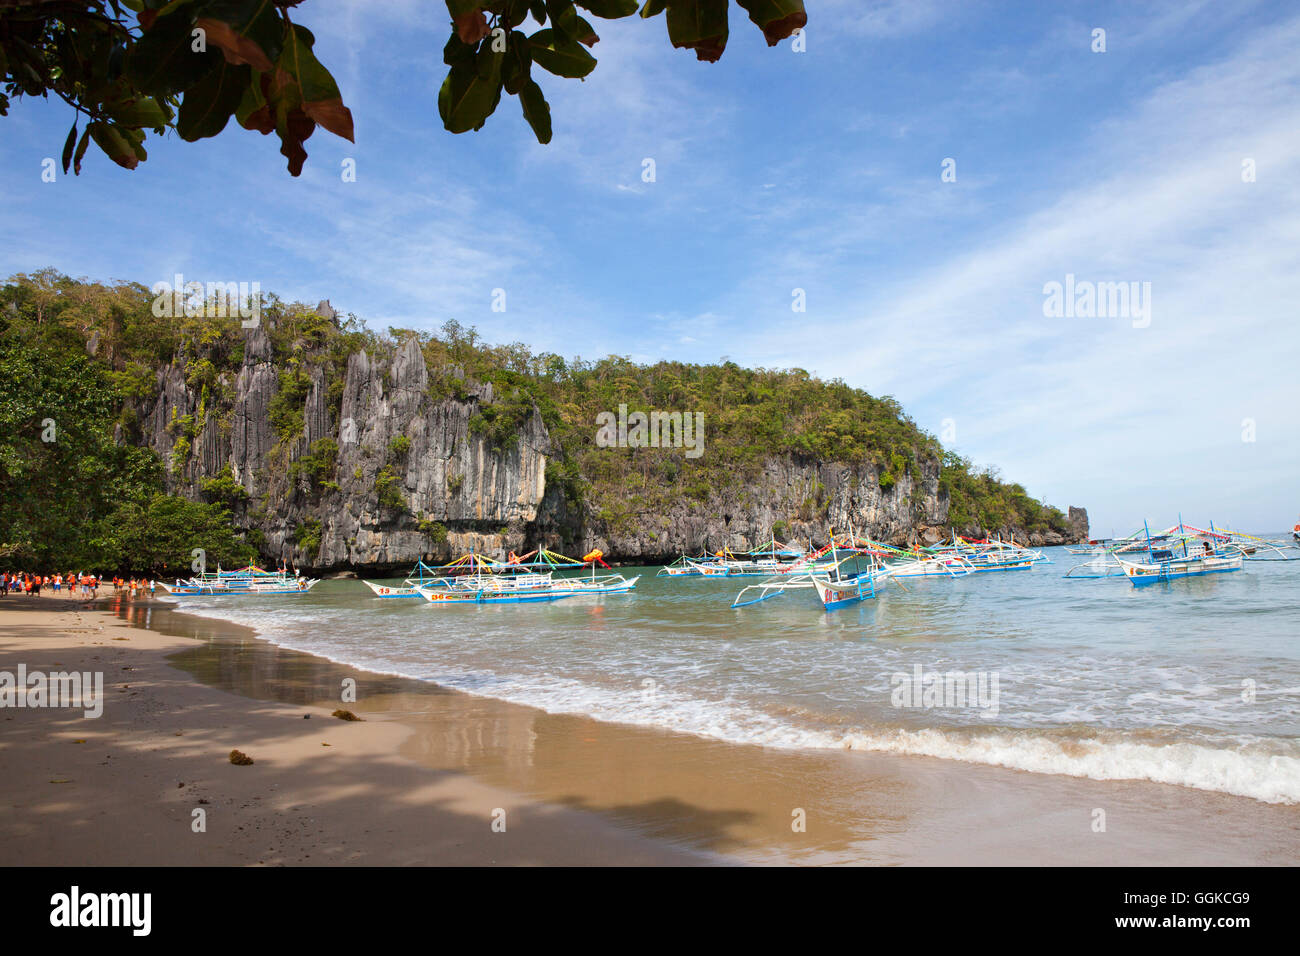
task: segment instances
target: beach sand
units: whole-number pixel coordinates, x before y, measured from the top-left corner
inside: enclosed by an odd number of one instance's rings
[[[705,863],[1138,865],[1278,865],[1300,861],[1300,808],[1144,782],[1086,780],[889,754],[777,750],[544,712],[407,679],[371,674],[262,642],[245,629],[180,613],[157,601],[92,610],[76,600],[14,596],[0,601],[0,669],[103,671],[106,701],[102,718],[67,709],[0,708],[0,865],[227,865],[550,864],[688,865]],[[347,679],[356,681],[357,703],[338,702]],[[329,715],[342,706],[364,719],[347,723]],[[251,767],[229,763],[232,748],[253,757]],[[205,810],[206,832],[193,832],[194,810]],[[1106,831],[1094,830],[1097,809],[1105,812]]]

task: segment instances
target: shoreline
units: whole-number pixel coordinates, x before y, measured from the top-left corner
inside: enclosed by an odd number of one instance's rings
[[[0,711],[0,865],[611,865],[689,865],[717,861],[707,855],[646,838],[582,810],[540,802],[455,772],[434,772],[401,755],[411,728],[388,720],[342,721],[323,706],[253,700],[203,683],[173,664],[172,657],[194,650],[194,640],[132,625],[104,607],[87,609],[79,599],[29,608],[0,605],[0,670],[13,670],[20,655],[30,670],[103,670],[106,702],[102,718],[86,719],[79,710],[26,708]],[[254,758],[253,766],[234,766],[227,755],[236,748]],[[195,810],[203,810],[205,832],[194,832]]]
[[[1060,777],[931,758],[863,752],[783,751],[544,711],[406,678],[384,676],[281,647],[236,624],[187,614],[168,601],[107,602],[17,597],[0,604],[0,667],[65,665],[99,655],[109,687],[105,717],[90,722],[59,711],[16,711],[0,721],[0,764],[8,813],[0,825],[6,848],[0,862],[88,862],[46,831],[83,831],[89,821],[68,793],[87,793],[99,813],[116,798],[120,834],[89,841],[94,862],[251,864],[388,863],[568,863],[1169,864],[1194,865],[1287,864],[1300,858],[1300,808],[1161,784]],[[196,799],[210,799],[209,836],[227,822],[230,841],[274,830],[285,843],[210,850],[217,841],[184,840]],[[161,857],[122,841],[128,833],[175,828],[174,849]],[[111,794],[122,782],[123,749],[140,765],[125,802]],[[118,753],[119,765],[84,760],[92,742]],[[333,703],[346,676],[357,681],[358,703]],[[225,757],[233,746],[255,757],[254,767],[233,767]],[[15,739],[16,714],[37,715],[25,742]],[[506,808],[507,833],[491,832],[491,811]],[[364,720],[347,724],[328,715],[342,705]],[[1092,830],[1097,808],[1107,813],[1107,832]],[[791,823],[801,811],[806,822],[801,833]]]

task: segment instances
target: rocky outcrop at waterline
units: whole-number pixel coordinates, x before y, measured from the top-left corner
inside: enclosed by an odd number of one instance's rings
[[[508,442],[475,424],[498,397],[492,384],[469,381],[460,369],[438,369],[440,381],[456,382],[454,389],[430,388],[430,371],[418,342],[411,337],[387,354],[355,351],[332,379],[322,365],[278,369],[266,330],[258,326],[245,333],[242,366],[205,381],[181,358],[157,370],[156,395],[133,410],[139,433],[127,437],[152,447],[168,464],[168,491],[223,502],[266,559],[320,571],[362,567],[376,572],[408,568],[418,557],[442,559],[472,550],[491,554],[544,546],[574,554],[600,548],[609,560],[651,563],[722,546],[742,551],[768,539],[821,542],[830,527],[900,543],[937,541],[949,535],[949,503],[938,459],[924,459],[886,482],[875,465],[774,456],[758,463],[745,480],[674,498],[651,512],[600,507],[547,476],[557,449],[537,408],[516,422]],[[964,526],[955,530],[975,537],[997,532],[1038,547],[1088,538],[1086,511],[1071,507],[1069,532]]]

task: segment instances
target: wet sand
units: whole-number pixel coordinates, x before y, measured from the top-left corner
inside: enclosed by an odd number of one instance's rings
[[[1300,807],[1267,805],[1245,798],[1141,782],[1091,781],[918,757],[852,752],[784,751],[545,712],[411,680],[372,674],[258,640],[244,628],[177,612],[159,601],[118,605],[118,611],[83,610],[79,601],[15,598],[0,602],[0,668],[104,670],[108,702],[98,721],[59,710],[0,710],[0,863],[11,864],[678,864],[711,863],[1105,865],[1285,865],[1300,862]],[[255,758],[253,767],[232,766],[226,757],[235,747]],[[207,833],[192,833],[192,811],[206,809]],[[328,715],[341,706],[364,720],[346,723]],[[346,679],[356,683],[356,701],[340,702]],[[491,829],[497,810],[505,810],[506,832]]]

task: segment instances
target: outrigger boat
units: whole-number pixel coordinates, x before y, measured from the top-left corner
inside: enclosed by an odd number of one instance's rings
[[[304,578],[296,570],[291,578],[286,569],[273,572],[254,566],[249,566],[241,569],[201,574],[197,577],[184,580],[178,579],[174,585],[159,581],[160,586],[170,594],[178,597],[191,596],[275,596],[307,593],[319,580]]]
[[[1090,578],[1125,577],[1138,586],[1159,581],[1239,570],[1243,561],[1300,561],[1300,554],[1291,555],[1292,548],[1288,544],[1233,531],[1216,528],[1212,521],[1209,529],[1196,528],[1181,522],[1157,533],[1145,528],[1113,543],[1107,548],[1097,553],[1093,560],[1071,568],[1064,576],[1068,578]],[[1167,566],[1163,577],[1160,572],[1162,566]],[[1139,556],[1145,556],[1145,560],[1134,560]]]
[[[694,557],[683,555],[670,564],[659,569],[656,576],[675,576],[726,577],[798,574],[806,572],[811,561],[824,554],[826,549],[812,556],[796,546],[782,544],[774,539],[746,552],[733,552],[727,549]]]
[[[419,562],[402,587],[393,587],[374,582],[364,582],[380,597],[418,597],[432,603],[529,603],[579,595],[627,593],[636,587],[639,576],[629,578],[617,573],[597,575],[596,564],[609,568],[599,550],[591,552],[578,560],[542,548],[522,556],[511,553],[507,561],[496,560],[476,554],[468,554],[446,565],[429,566]],[[557,574],[558,569],[578,569],[591,566],[591,576]]]
[[[1070,568],[1063,577],[1078,579],[1088,579],[1126,576],[1118,555],[1131,555],[1150,554],[1170,546],[1172,534],[1177,530],[1175,526],[1155,533],[1140,529],[1124,537],[1107,540],[1104,546],[1084,552],[1072,552],[1092,554],[1093,559]]]
[[[1181,578],[1242,570],[1243,558],[1240,554],[1230,558],[1213,551],[1203,556],[1187,554],[1180,558],[1163,559],[1152,563],[1140,563],[1117,559],[1124,573],[1135,587],[1170,581]]]
[[[477,575],[463,575],[442,579],[418,588],[419,594],[432,604],[442,605],[455,604],[486,604],[531,603],[557,600],[575,595],[578,591],[558,589],[553,586],[551,573],[502,575],[492,573]]]
[[[1241,571],[1245,555],[1242,544],[1230,542],[1230,535],[1217,531],[1191,528],[1184,525],[1180,518],[1179,524],[1154,535],[1144,525],[1145,541],[1129,540],[1090,562],[1070,569],[1064,577],[1098,578],[1124,575],[1135,588],[1185,578]],[[1146,554],[1146,560],[1134,560],[1122,554]]]
[[[954,533],[951,542],[922,549],[932,555],[959,559],[967,564],[973,573],[980,573],[1029,570],[1037,563],[1050,563],[1050,559],[1041,552],[1016,545],[1013,537],[1008,543],[997,539],[967,539]]]
[[[889,572],[874,557],[869,555],[866,567],[847,573],[842,569],[844,564],[855,563],[853,558],[835,564],[829,571],[808,575],[827,612],[847,605],[874,598],[876,594],[876,582],[889,576]]]
[[[748,573],[772,573],[766,570],[752,571],[759,566],[757,562],[748,562],[740,560],[739,556],[727,549],[713,553],[706,553],[695,557],[683,555],[669,565],[663,567],[657,572],[657,576],[691,576],[708,577],[742,575]],[[770,566],[779,562],[768,562]]]
[[[640,575],[629,578],[617,573],[597,575],[596,568],[598,564],[608,570],[613,571],[603,559],[603,552],[597,549],[589,552],[580,559],[573,558],[545,549],[538,549],[519,557],[512,552],[505,564],[506,569],[546,568],[555,588],[578,594],[599,594],[624,593],[635,589]],[[567,575],[558,572],[564,570],[577,570],[585,567],[591,567],[591,576]]]
[[[783,594],[788,589],[815,588],[826,609],[830,610],[874,597],[879,584],[892,579],[901,586],[904,578],[957,578],[983,571],[1027,570],[1040,561],[1048,560],[1041,553],[1001,540],[976,541],[954,536],[951,544],[903,548],[851,534],[832,538],[832,543],[811,557],[808,565],[789,577],[774,576],[741,590],[733,602],[732,608],[749,606]],[[867,567],[850,573],[845,572],[850,560],[868,561]],[[829,552],[830,564],[822,566],[814,562]],[[850,552],[846,558],[839,557],[841,551]]]
[[[920,577],[959,577],[974,573],[975,568],[970,560],[958,553],[931,553],[923,548],[905,549],[864,538],[858,545],[887,562],[891,577],[903,578]]]
[[[668,565],[661,567],[655,576],[668,576],[672,577],[687,576],[698,576],[702,573],[699,569],[699,564],[709,564],[720,559],[707,553],[703,553],[698,556],[693,556],[682,555]]]
[[[394,586],[367,580],[362,582],[374,592],[375,596],[382,599],[421,599],[419,588],[430,584],[439,578],[447,576],[446,572],[461,562],[472,560],[476,557],[469,555],[450,565],[437,568],[426,565],[422,560],[418,561],[401,586]]]
[[[1220,537],[1222,550],[1228,553],[1240,553],[1246,561],[1289,561],[1300,560],[1300,548],[1288,542],[1267,539],[1239,532],[1222,529],[1215,529],[1212,521],[1211,525],[1212,533]]]
[[[803,559],[802,566],[789,573],[773,575],[766,580],[743,588],[733,601],[732,608],[738,608],[753,605],[784,594],[788,590],[814,589],[827,611],[876,597],[876,583],[891,576],[897,568],[887,568],[873,548],[859,546],[859,540],[850,535],[842,542],[832,534],[831,544]],[[828,554],[830,561],[822,561]],[[841,550],[849,553],[841,556]],[[859,566],[864,560],[866,567]]]

